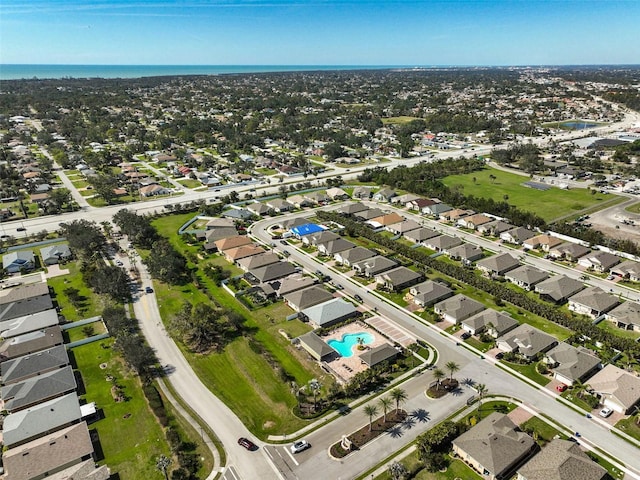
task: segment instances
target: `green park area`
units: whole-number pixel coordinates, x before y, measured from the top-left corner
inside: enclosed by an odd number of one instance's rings
[[[381,122],[385,125],[390,124],[400,125],[408,123],[415,120],[419,120],[419,118],[418,117],[406,116],[400,116],[396,117],[383,118]]]
[[[461,175],[454,175],[443,178],[442,182],[450,187],[461,186],[463,195],[473,195],[479,197],[491,198],[497,201],[505,201],[521,209],[533,212],[541,216],[545,221],[549,222],[562,217],[588,210],[591,211],[611,206],[624,199],[614,195],[601,193],[595,190],[579,189],[570,189],[566,190],[554,187],[544,191],[522,186],[525,182],[529,181],[529,177],[515,174],[491,168],[487,168],[483,170]]]

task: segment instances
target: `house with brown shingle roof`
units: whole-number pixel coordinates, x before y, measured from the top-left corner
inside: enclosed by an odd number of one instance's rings
[[[624,414],[628,414],[633,411],[634,407],[640,403],[640,378],[630,374],[612,364],[608,364],[588,380],[589,385],[593,390],[600,397],[603,404],[617,412]]]
[[[253,244],[252,240],[248,236],[244,235],[235,235],[237,236],[228,237],[218,240],[214,242],[215,248],[220,252],[244,246]]]
[[[540,249],[548,253],[551,249],[560,245],[563,243],[563,240],[553,236],[545,234],[541,234],[533,237],[523,242],[523,247],[527,249]]]
[[[387,226],[402,222],[404,219],[402,216],[395,212],[387,214],[377,217],[370,219],[367,223],[371,225],[375,228]]]
[[[464,228],[475,230],[480,226],[488,223],[492,221],[493,219],[483,214],[476,214],[465,217],[457,219],[457,225],[458,225]]]
[[[251,244],[225,250],[223,253],[225,257],[228,261],[232,263],[240,259],[255,255],[261,254],[267,252],[263,247]]]
[[[544,361],[552,371],[555,379],[567,385],[572,385],[576,382],[583,382],[594,374],[602,367],[600,359],[589,350],[583,347],[574,347],[564,342],[560,343],[545,353]]]

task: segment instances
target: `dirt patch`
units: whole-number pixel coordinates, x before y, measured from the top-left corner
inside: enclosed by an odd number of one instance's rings
[[[271,421],[266,421],[265,423],[264,421],[263,428],[264,430],[268,430],[274,428],[275,426],[275,422]]]

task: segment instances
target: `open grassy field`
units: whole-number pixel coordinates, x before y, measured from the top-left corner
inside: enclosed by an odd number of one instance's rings
[[[382,118],[382,122],[384,125],[391,124],[396,124],[400,125],[408,123],[414,120],[418,120],[419,118],[418,117],[406,116],[400,116],[396,117]]]
[[[548,222],[557,218],[596,206],[608,206],[621,200],[618,196],[600,193],[592,194],[590,190],[584,189],[578,189],[562,190],[554,187],[546,191],[539,191],[520,185],[530,179],[527,177],[489,168],[483,170],[463,175],[455,175],[447,177],[442,180],[447,186],[460,185],[464,194],[492,198],[497,201],[503,201],[504,195],[508,195],[508,202],[524,210],[535,212]],[[489,175],[493,175],[497,178],[493,182]]]
[[[96,295],[84,284],[82,276],[79,270],[79,261],[66,263],[62,268],[70,270],[68,274],[47,279],[48,285],[53,288],[56,298],[61,309],[60,313],[69,321],[74,321],[99,315],[105,306],[101,297]],[[74,288],[79,291],[80,301],[76,307],[69,301],[68,297],[63,291],[68,288]]]

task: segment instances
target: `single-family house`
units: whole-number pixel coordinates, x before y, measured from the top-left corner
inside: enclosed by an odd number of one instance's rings
[[[587,254],[591,251],[588,247],[577,243],[570,242],[566,242],[562,244],[549,250],[549,255],[554,258],[559,259],[563,258],[571,262],[575,262],[581,257]]]
[[[577,443],[555,437],[538,453],[517,469],[517,480],[605,480],[610,478],[607,470],[594,461],[581,448]]]
[[[296,338],[297,343],[305,350],[316,360],[320,362],[337,353],[334,349],[327,344],[322,338],[312,331]]]
[[[238,237],[238,232],[235,227],[228,227],[226,228],[217,228],[212,230],[208,230],[203,233],[202,236],[204,239],[204,243],[203,247],[207,250],[216,250],[215,242],[219,240],[231,237]],[[197,234],[197,238],[201,235]]]
[[[534,290],[544,299],[556,303],[562,303],[572,296],[584,289],[585,285],[579,281],[563,275],[556,275],[535,285]]]
[[[1,384],[8,385],[26,380],[34,376],[40,375],[63,368],[69,364],[69,360],[66,348],[62,344],[36,353],[15,358],[1,363],[0,368]]]
[[[227,237],[213,242],[217,250],[222,253],[229,250],[250,245],[254,245],[252,241],[248,236],[244,235],[237,235],[237,231],[235,236]]]
[[[410,210],[417,211],[421,213],[425,213],[424,209],[439,202],[434,201],[436,200],[425,198],[420,198],[413,201],[408,202],[407,206]]]
[[[525,241],[531,238],[535,235],[532,231],[526,228],[522,227],[517,227],[505,232],[501,233],[499,237],[501,240],[507,243],[519,245]]]
[[[375,347],[371,348],[358,356],[362,363],[366,364],[368,367],[372,367],[386,361],[394,360],[399,354],[399,350],[393,347],[392,345],[386,343]]]
[[[411,287],[409,292],[412,297],[412,301],[417,305],[421,307],[429,307],[440,301],[444,300],[453,296],[453,290],[442,284],[430,280]]]
[[[430,239],[441,235],[433,229],[427,228],[422,227],[417,229],[406,232],[403,236],[407,239],[415,243],[422,243]]]
[[[606,313],[614,308],[620,303],[618,297],[610,294],[598,287],[591,287],[577,293],[569,298],[569,310],[579,314],[586,315],[594,319]]]
[[[327,204],[331,202],[331,197],[326,194],[322,192],[316,191],[317,192],[312,192],[305,195],[306,199],[313,205],[323,205]]]
[[[231,208],[221,213],[222,217],[243,221],[251,219],[254,217],[254,213],[244,208]]]
[[[377,217],[371,219],[366,222],[374,228],[378,228],[385,227],[402,222],[404,219],[402,216],[395,212],[387,214]]]
[[[506,314],[492,309],[486,309],[462,321],[461,326],[464,330],[472,335],[476,335],[485,332],[494,338],[501,336],[514,329],[519,325],[518,321]]]
[[[268,282],[291,275],[297,271],[295,267],[289,262],[279,262],[267,265],[249,271],[247,275],[249,275],[254,278],[259,282]]]
[[[508,272],[518,267],[520,264],[518,260],[508,253],[505,253],[493,256],[478,261],[476,265],[478,269],[489,275],[494,275],[503,276]]]
[[[574,347],[564,342],[560,343],[545,353],[544,361],[553,372],[554,378],[562,383],[570,386],[577,382],[583,382],[597,372],[602,366],[600,359],[589,350],[583,347]]]
[[[352,198],[361,199],[369,199],[371,198],[371,194],[372,192],[370,187],[362,186],[355,186],[352,193]]]
[[[457,208],[448,211],[441,215],[441,219],[445,221],[450,222],[455,224],[457,221],[469,216],[473,215],[475,213],[473,210],[469,210]]]
[[[380,255],[375,256],[352,264],[353,269],[361,275],[367,277],[373,277],[385,271],[392,269],[398,265],[396,261]]]
[[[614,323],[618,327],[627,330],[640,331],[640,304],[632,301],[625,301],[613,309],[606,313],[606,319]]]
[[[46,329],[28,333],[19,336],[4,340],[0,344],[0,362],[2,362],[50,348],[63,344],[62,332],[60,326],[54,326]]]
[[[390,202],[392,198],[396,196],[396,192],[393,190],[389,188],[382,188],[373,194],[373,200],[379,202]]]
[[[479,260],[483,258],[483,250],[478,246],[473,244],[465,243],[463,244],[452,248],[447,252],[450,258],[456,260],[460,260],[465,263],[473,262]]]
[[[451,249],[460,245],[462,245],[463,241],[460,238],[447,235],[438,235],[440,236],[433,237],[423,241],[422,243],[426,248],[440,252],[446,253]]]
[[[357,311],[354,305],[341,298],[335,298],[326,302],[304,309],[302,313],[311,323],[320,327],[326,327],[343,321],[356,315]]]
[[[432,216],[438,218],[443,214],[453,209],[454,208],[444,203],[434,203],[434,204],[424,207],[423,214]]]
[[[288,197],[286,201],[292,205],[296,208],[304,208],[313,206],[315,203],[306,196],[300,195],[293,195]]]
[[[380,217],[385,215],[385,212],[378,208],[373,208],[364,210],[354,213],[353,216],[359,221],[366,221],[370,220],[374,218]]]
[[[272,287],[279,298],[289,293],[309,287],[316,284],[316,279],[310,276],[304,276],[299,273],[295,273],[288,276],[279,278],[269,282],[268,285]]]
[[[261,254],[267,252],[263,247],[253,244],[238,247],[225,250],[223,254],[229,263],[233,263],[240,259],[255,255]]]
[[[294,205],[287,201],[280,198],[276,198],[266,202],[267,207],[268,207],[277,213],[287,212],[293,209]]]
[[[296,217],[291,219],[283,220],[280,225],[282,229],[282,230],[286,231],[296,227],[299,226],[311,223],[309,219],[301,217]]]
[[[148,197],[162,195],[167,195],[172,192],[169,189],[158,184],[153,184],[145,186],[139,188],[139,193],[141,197]]]
[[[0,323],[21,317],[52,309],[53,307],[53,303],[50,295],[47,292],[47,294],[30,297],[29,298],[17,299],[18,295],[8,295],[2,299],[0,311]],[[15,300],[6,302],[4,301],[12,298],[16,298]],[[16,289],[4,290],[7,291],[14,290]]]
[[[578,258],[578,265],[582,266],[588,269],[591,269],[597,272],[603,273],[607,272],[621,261],[620,257],[604,251],[595,251]]]
[[[14,337],[37,330],[41,330],[59,324],[59,318],[56,309],[51,309],[42,311],[14,318],[0,322],[0,337],[5,339]]]
[[[610,273],[613,275],[636,282],[640,282],[640,263],[636,262],[632,260],[626,260],[610,269]]]
[[[445,321],[456,324],[484,310],[485,306],[481,303],[466,296],[458,293],[457,295],[439,302],[434,305],[434,312],[438,315]]]
[[[409,220],[404,220],[400,222],[389,225],[387,225],[385,229],[392,233],[404,235],[409,232],[418,229],[422,226],[414,220],[408,219]]]
[[[18,250],[16,251],[10,252],[3,255],[3,267],[7,273],[19,273],[17,272],[32,270],[35,266],[35,260],[33,250]]]
[[[460,218],[456,221],[457,225],[468,229],[477,230],[480,226],[491,222],[493,219],[483,214],[476,214]]]
[[[422,280],[423,276],[422,274],[403,266],[398,267],[379,274],[375,278],[377,284],[382,285],[386,288],[392,291],[398,291],[416,284]]]
[[[317,245],[318,251],[321,255],[332,256],[340,252],[354,248],[357,245],[341,237],[334,240],[330,240]]]
[[[513,283],[526,290],[531,291],[535,285],[549,278],[549,274],[548,273],[530,265],[522,265],[504,274],[505,279]]]
[[[533,455],[538,449],[537,443],[528,435],[520,430],[506,414],[494,412],[457,438],[452,442],[454,454],[459,457],[481,475],[484,480],[497,480],[511,477],[519,466]]]
[[[35,282],[33,283],[29,283],[10,288],[0,289],[0,305],[4,305],[18,303],[43,297],[50,298],[50,291],[46,282]],[[22,312],[21,315],[29,313],[34,313],[32,312]]]
[[[303,237],[312,235],[316,235],[327,230],[323,226],[313,223],[309,223],[297,226],[290,229],[290,231],[293,235],[299,239]]]
[[[507,333],[497,338],[496,343],[497,348],[504,352],[516,352],[528,360],[533,360],[536,356],[549,350],[558,343],[556,338],[538,329],[527,324],[522,324]]]
[[[354,203],[350,203],[342,206],[337,210],[340,214],[344,215],[348,215],[350,216],[360,212],[368,210],[367,206],[359,202]]]
[[[358,246],[357,247],[339,252],[334,255],[334,259],[339,263],[346,266],[351,267],[355,263],[371,258],[377,255],[376,253],[366,248]]]
[[[240,259],[236,263],[244,272],[248,272],[265,266],[277,263],[280,261],[280,257],[276,254],[272,252],[268,252]]]
[[[256,202],[246,205],[246,209],[258,216],[264,216],[269,214],[272,210],[272,209],[263,203],[259,202]]]
[[[493,221],[480,225],[476,230],[483,235],[490,236],[499,237],[503,233],[513,229],[514,225],[508,223],[501,220],[493,220]]]
[[[640,377],[635,376],[612,364],[608,364],[588,380],[589,385],[594,392],[600,397],[601,401],[604,405],[621,414],[628,414],[633,412],[635,406],[640,405]]]
[[[57,245],[46,246],[41,248],[40,254],[45,265],[50,265],[57,264],[70,259],[73,256],[68,245],[69,244],[55,244]]]
[[[67,366],[64,368],[55,370],[32,377],[21,382],[6,385],[1,388],[1,396],[3,403],[3,409],[10,413],[16,412],[54,398],[74,392],[77,386],[73,370],[71,366]]]
[[[294,310],[298,312],[313,306],[330,300],[334,298],[332,294],[320,286],[315,285],[310,287],[292,292],[284,295],[285,302]]]
[[[335,187],[327,189],[326,194],[331,200],[346,200],[350,198],[348,194],[342,189],[340,188]]]
[[[412,193],[408,193],[401,195],[392,197],[391,199],[391,203],[400,205],[405,206],[409,203],[419,199],[421,198],[420,196]]]
[[[540,249],[543,251],[548,253],[551,249],[556,247],[562,244],[563,240],[553,236],[545,234],[541,234],[528,239],[523,242],[523,248],[531,250],[536,249]]]
[[[338,234],[329,230],[323,230],[317,231],[301,237],[303,244],[308,245],[312,245],[317,246],[317,245],[341,238]]]

